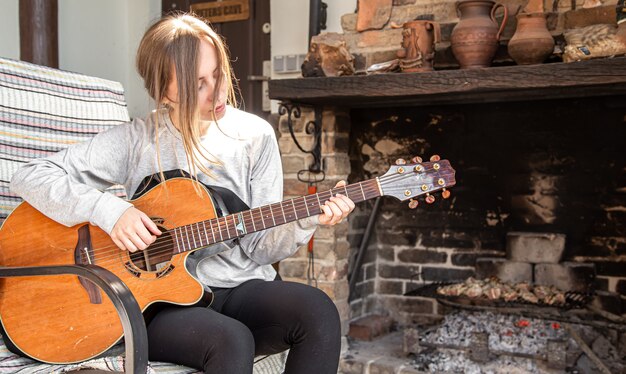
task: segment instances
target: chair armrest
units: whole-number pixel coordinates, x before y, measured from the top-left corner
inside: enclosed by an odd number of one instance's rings
[[[95,265],[68,265],[63,266],[19,267],[0,267],[0,277],[33,276],[72,274],[87,278],[102,289],[109,297],[116,309],[120,318],[124,332],[126,357],[125,372],[129,374],[136,373],[146,373],[148,362],[148,342],[146,326],[139,306],[129,289],[114,273]]]

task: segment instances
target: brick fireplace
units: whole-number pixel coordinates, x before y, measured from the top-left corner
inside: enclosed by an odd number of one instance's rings
[[[392,198],[384,198],[361,266],[357,270],[354,263],[368,221],[372,213],[372,201],[361,203],[347,221],[335,227],[321,228],[316,235],[314,248],[315,262],[314,272],[317,284],[335,300],[343,320],[342,333],[347,335],[350,322],[371,315],[385,316],[400,328],[439,319],[450,311],[431,298],[404,295],[426,283],[460,281],[472,276],[498,275],[496,271],[504,271],[504,279],[511,272],[506,263],[525,264],[521,280],[533,281],[542,268],[556,265],[561,272],[582,267],[588,269],[597,295],[594,305],[618,316],[626,314],[626,152],[626,97],[622,95],[601,96],[507,102],[467,103],[452,105],[385,106],[378,108],[323,106],[322,125],[322,154],[326,180],[319,184],[320,191],[331,188],[338,179],[346,179],[352,183],[382,175],[396,159],[436,153],[449,160],[456,169],[457,185],[451,189],[452,198],[427,204],[422,200],[414,210]],[[556,264],[535,264],[518,258],[508,262],[507,241],[518,232],[541,235],[557,235],[564,250]],[[287,128],[284,115],[280,121],[280,144],[285,172],[285,194],[292,196],[307,194],[306,185],[297,180],[297,172],[310,166],[312,158],[296,148]],[[282,278],[307,282],[308,253],[304,248],[295,256],[280,263]],[[295,135],[304,146],[312,145],[312,138],[305,130],[305,123],[314,119],[314,110],[305,108],[294,124]],[[349,295],[348,275],[356,271],[356,289]]]
[[[378,220],[376,239],[365,267],[359,295],[364,304],[360,306],[362,313],[394,309],[398,319],[407,322],[410,314],[435,312],[435,306],[425,300],[412,300],[410,304],[399,295],[411,289],[411,282],[460,280],[474,274],[476,258],[505,256],[506,235],[512,231],[562,233],[567,244],[563,258],[569,261],[594,263],[597,271],[597,289],[626,294],[626,268],[623,263],[626,247],[624,207],[626,203],[624,188],[626,157],[622,149],[626,144],[625,107],[618,103],[622,98],[598,98],[439,107],[374,110],[356,110],[352,112],[354,148],[351,178],[377,175],[386,163],[402,155],[440,153],[457,165],[457,187],[452,189],[454,198],[431,205],[423,204],[415,211],[386,200]],[[358,240],[359,220],[357,216],[349,233],[353,246]],[[375,306],[368,304],[369,294],[377,294]],[[360,311],[358,303],[353,303],[354,312]],[[367,217],[367,207],[359,211]]]
[[[392,199],[385,198],[358,277],[359,283],[348,308],[347,275],[371,211],[371,204],[362,203],[346,223],[333,228],[323,228],[316,237],[316,259],[319,285],[336,299],[345,321],[371,313],[391,314],[399,323],[407,323],[418,316],[437,314],[437,306],[432,300],[401,296],[420,282],[459,280],[475,274],[476,259],[487,257],[504,257],[507,232],[518,231],[564,234],[566,244],[563,260],[594,263],[596,270],[595,289],[626,295],[626,269],[623,265],[626,248],[624,209],[625,168],[626,110],[623,94],[580,97],[586,89],[560,88],[562,99],[498,102],[506,93],[492,92],[465,97],[490,103],[469,103],[460,96],[456,105],[423,105],[421,97],[413,98],[419,105],[393,107],[393,100],[400,102],[417,90],[429,88],[415,80],[415,86],[407,85],[408,96],[386,97],[385,86],[374,81],[371,86],[380,88],[381,96],[362,99],[366,107],[369,100],[379,102],[380,108],[357,107],[353,97],[329,97],[332,102],[346,101],[346,107],[322,105],[309,98],[299,98],[322,106],[322,152],[327,179],[319,185],[319,190],[328,189],[340,178],[353,182],[379,176],[398,158],[437,153],[448,159],[457,170],[457,186],[452,189],[453,197],[430,205],[422,203],[414,211]],[[297,171],[307,168],[313,159],[296,148],[287,127],[284,115],[280,122],[280,145],[284,163],[287,195],[307,194],[306,185],[296,179]],[[280,263],[285,278],[304,279],[307,255],[304,249],[300,255]],[[313,110],[304,109],[301,118],[295,119],[294,132],[304,147],[312,145],[312,136],[305,133],[305,123],[314,119]],[[292,80],[289,84],[319,84],[323,86],[333,79],[352,85],[381,76]],[[540,96],[554,87],[537,87],[536,95]],[[355,90],[361,94],[368,91],[369,82]],[[506,76],[512,68],[497,68]],[[404,78],[398,73],[386,79]],[[449,100],[440,94],[437,100]]]
[[[477,264],[507,260],[507,234],[522,232],[561,236],[564,248],[560,263],[592,265],[594,274],[593,286],[598,292],[595,305],[617,315],[625,315],[626,273],[624,262],[626,254],[626,153],[626,103],[624,93],[607,86],[606,92],[592,88],[559,88],[561,99],[503,101],[504,92],[490,92],[456,98],[457,104],[424,105],[422,96],[411,96],[360,98],[362,105],[356,105],[354,97],[330,98],[333,106],[310,99],[311,107],[303,106],[301,117],[293,119],[294,134],[304,148],[312,146],[313,136],[306,133],[306,123],[315,119],[315,106],[322,119],[321,149],[326,179],[317,186],[319,190],[330,189],[338,179],[346,179],[351,183],[379,176],[398,158],[437,154],[449,160],[457,171],[457,185],[451,189],[452,197],[446,200],[439,198],[431,205],[423,202],[414,210],[392,198],[384,198],[361,267],[355,270],[354,261],[372,210],[372,201],[361,203],[347,221],[335,227],[322,228],[316,233],[314,251],[314,275],[318,285],[335,300],[342,318],[342,334],[347,335],[350,322],[369,315],[381,315],[390,318],[400,328],[438,318],[449,311],[433,299],[403,295],[424,283],[462,280],[477,275]],[[298,150],[289,133],[286,115],[280,118],[279,141],[285,173],[285,195],[292,196],[307,194],[307,185],[297,180],[297,173],[311,164],[313,157]],[[280,263],[281,274],[285,279],[307,282],[308,254],[305,247],[295,256]],[[355,89],[360,93],[368,91],[372,77],[316,78],[323,87],[333,79],[363,83],[365,87]],[[349,295],[348,278],[350,272],[356,272],[357,282],[353,294]],[[392,106],[393,101],[401,102],[408,97],[417,105]],[[534,95],[541,96],[555,88],[540,86]],[[443,102],[456,93],[437,96]],[[305,84],[313,80],[303,79],[289,84]],[[590,89],[595,93],[581,98]],[[346,106],[335,106],[345,99]],[[368,100],[380,106],[368,105]]]
[[[451,309],[432,298],[412,295],[410,291],[429,283],[462,281],[470,277],[498,276],[510,281],[546,282],[583,292],[594,291],[592,307],[624,321],[626,314],[626,123],[626,58],[615,58],[567,64],[557,63],[530,66],[505,66],[475,71],[447,70],[413,74],[387,74],[281,80],[270,82],[270,97],[301,108],[301,117],[281,115],[278,130],[285,174],[285,197],[307,194],[307,184],[298,180],[298,173],[310,167],[314,157],[299,150],[290,136],[289,119],[295,136],[304,149],[312,148],[315,138],[306,130],[311,120],[321,125],[321,157],[325,180],[317,185],[319,190],[330,189],[340,178],[352,183],[381,176],[396,159],[437,154],[450,161],[456,172],[457,185],[451,189],[452,197],[427,204],[422,198],[416,210],[390,197],[383,197],[378,213],[373,211],[374,201],[361,203],[345,223],[316,232],[314,248],[314,269],[310,269],[310,256],[306,248],[280,264],[281,275],[288,280],[315,282],[336,301],[342,320],[342,334],[347,336],[350,323],[369,316],[381,316],[401,330],[449,317]],[[401,39],[398,30],[355,32],[355,16],[349,14],[343,18],[345,36],[358,69],[391,57]],[[435,69],[454,67],[445,40],[438,48]],[[455,20],[448,1],[430,6],[429,13]],[[376,220],[360,264],[355,263],[371,216]],[[548,252],[537,248],[550,241],[558,259],[532,256]],[[395,1],[391,17],[402,18],[405,5],[412,2]],[[561,8],[552,13],[555,29],[562,27]],[[350,292],[348,278],[356,276],[356,287]],[[626,338],[622,337],[620,349],[626,353]],[[584,21],[571,15],[564,22]],[[507,65],[507,56],[501,56],[500,64]]]

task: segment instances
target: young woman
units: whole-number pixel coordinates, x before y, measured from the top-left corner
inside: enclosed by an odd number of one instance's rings
[[[202,183],[227,189],[252,208],[282,200],[282,174],[281,161],[273,129],[268,123],[235,107],[232,72],[226,48],[221,38],[203,21],[189,14],[164,17],[151,26],[142,39],[137,56],[137,67],[147,90],[159,107],[143,120],[138,119],[97,135],[91,141],[73,146],[48,158],[33,161],[15,173],[10,187],[43,213],[66,226],[89,222],[102,228],[121,249],[135,252],[147,248],[162,233],[153,221],[129,202],[100,191],[114,184],[122,184],[131,197],[146,176],[157,175],[164,177],[164,171],[182,169]],[[229,244],[226,250],[211,257],[201,249],[188,256],[187,267],[214,296],[212,305],[206,302],[190,307],[168,305],[157,310],[148,322],[149,360],[173,362],[213,373],[252,373],[254,355],[276,353],[290,349],[286,365],[286,373],[337,373],[340,345],[340,322],[334,303],[320,290],[305,285],[276,280],[277,275],[271,264],[289,256],[309,240],[318,224],[333,225],[345,218],[354,208],[354,204],[347,196],[337,195],[322,206],[323,214],[247,235]]]

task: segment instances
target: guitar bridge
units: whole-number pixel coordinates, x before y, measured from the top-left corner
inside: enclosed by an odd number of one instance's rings
[[[95,260],[90,236],[89,225],[84,225],[78,229],[78,241],[74,251],[75,263],[79,265],[95,264]],[[81,284],[86,291],[92,304],[102,304],[102,299],[101,290],[93,283],[87,279],[79,276],[78,278]]]

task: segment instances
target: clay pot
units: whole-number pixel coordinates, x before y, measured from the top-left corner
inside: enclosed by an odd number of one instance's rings
[[[440,42],[441,36],[440,25],[436,22],[428,20],[415,20],[402,24],[403,32],[402,48],[398,53],[400,67],[403,72],[412,72],[433,71],[433,62],[435,54],[435,43]]]
[[[506,7],[492,0],[462,0],[457,3],[457,10],[460,14],[460,21],[453,30],[451,36],[451,48],[462,69],[489,67],[496,52],[500,35],[506,23],[508,16],[508,11]],[[504,17],[499,28],[494,14],[498,7],[502,7],[504,11]]]
[[[515,33],[508,45],[508,51],[510,56],[514,59],[516,63],[521,65],[542,63],[553,51],[554,47],[554,40],[547,28],[546,21],[546,17],[544,13],[522,13],[517,15],[517,28]]]

